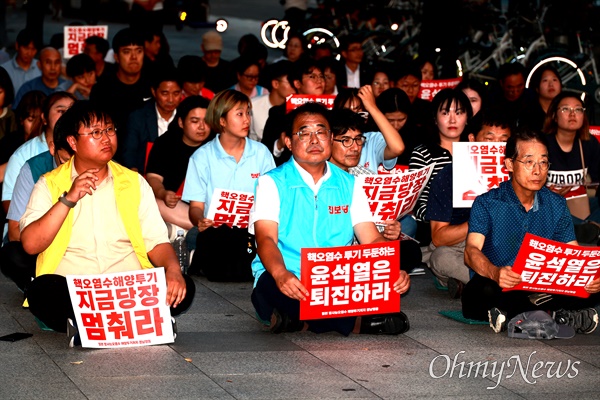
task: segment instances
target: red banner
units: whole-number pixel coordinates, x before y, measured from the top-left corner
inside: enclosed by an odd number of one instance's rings
[[[600,140],[600,126],[590,126],[589,128],[591,135],[595,137],[599,142]]]
[[[298,107],[306,103],[311,102],[316,102],[325,105],[330,111],[333,107],[333,105],[336,95],[308,95],[294,94],[286,97],[286,114]]]
[[[461,82],[462,78],[451,78],[453,79],[439,80],[426,80],[421,82],[420,91],[419,89],[418,97],[424,100],[431,101],[439,91],[448,88],[454,88]]]
[[[600,247],[587,247],[571,245],[542,238],[528,233],[525,237],[513,266],[513,271],[520,274],[523,282],[511,289],[503,289],[503,291],[514,290],[521,290],[537,292],[543,292],[587,298],[590,294],[584,289],[587,284],[598,278],[600,266]]]
[[[300,320],[308,320],[366,315],[373,314],[394,313],[400,311],[400,295],[393,291],[393,283],[398,280],[400,270],[399,263],[399,241],[374,244],[325,248],[305,248],[301,250],[301,281],[309,293],[308,300],[300,302]]]

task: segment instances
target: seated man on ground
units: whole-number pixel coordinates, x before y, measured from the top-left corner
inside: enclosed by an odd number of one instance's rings
[[[433,250],[429,259],[429,266],[441,285],[449,288],[450,298],[460,298],[463,286],[469,281],[469,269],[464,262],[464,255],[465,241],[467,237],[470,208],[453,208],[453,164],[449,164],[441,170],[436,178],[432,183],[427,206],[426,219],[430,221],[432,240],[429,248]],[[495,110],[487,110],[483,113],[482,126],[476,136],[470,133],[468,137],[470,142],[506,142],[510,136],[511,129],[508,120]]]
[[[506,329],[507,321],[523,312],[535,310],[553,311],[553,316],[558,323],[571,325],[578,333],[590,333],[597,329],[599,312],[593,308],[600,304],[600,278],[593,281],[586,286],[586,291],[591,294],[588,298],[551,294],[550,300],[538,305],[534,304],[535,293],[518,290],[503,292],[502,288],[513,288],[521,282],[521,275],[512,271],[512,267],[526,232],[548,239],[569,244],[577,244],[571,218],[565,200],[545,187],[549,163],[545,139],[540,133],[528,131],[517,131],[508,139],[505,154],[505,166],[512,175],[509,181],[501,183],[499,187],[477,197],[472,207],[465,250],[465,262],[473,271],[471,279],[464,288],[462,296],[463,317],[479,320],[489,319],[490,325],[496,333]]]
[[[68,149],[73,156],[68,162],[41,177],[35,186],[25,213],[20,221],[21,239],[25,251],[29,254],[37,254],[36,277],[29,285],[25,293],[32,313],[53,330],[65,332],[69,319],[75,318],[64,276],[108,273],[164,267],[167,285],[166,301],[171,307],[171,315],[176,315],[190,307],[195,291],[194,282],[188,277],[182,276],[178,260],[167,236],[167,229],[161,218],[151,188],[140,175],[112,161],[117,146],[116,133],[111,117],[88,102],[78,103],[63,115],[61,123],[68,132],[58,145]]]
[[[157,139],[150,152],[148,160],[146,179],[152,188],[162,217],[165,222],[187,230],[191,230],[193,226],[189,217],[189,205],[181,200],[189,159],[195,151],[214,137],[205,121],[206,112],[209,104],[208,100],[200,96],[191,96],[184,99],[178,107],[176,120],[171,123],[168,131]]]
[[[356,318],[352,317],[305,321],[299,321],[300,301],[307,301],[308,292],[300,281],[300,248],[315,247],[344,246],[351,244],[355,235],[362,244],[382,242],[386,240],[378,231],[373,221],[365,195],[361,187],[356,185],[353,177],[327,161],[331,155],[332,137],[329,128],[329,112],[321,104],[307,103],[291,112],[286,130],[285,144],[291,151],[293,156],[288,162],[258,178],[254,207],[251,213],[249,230],[256,234],[257,256],[252,264],[255,286],[252,295],[252,301],[259,317],[264,321],[271,321],[271,330],[275,333],[305,329],[317,332],[336,331],[348,336],[351,332],[390,334],[398,334],[408,330],[408,320],[403,313],[369,316]],[[402,270],[399,278],[392,286],[399,295],[409,290],[410,277]],[[331,204],[350,204],[350,211],[346,214],[330,214],[326,211]]]

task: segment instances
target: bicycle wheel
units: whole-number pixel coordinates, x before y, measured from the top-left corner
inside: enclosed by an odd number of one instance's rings
[[[551,56],[543,59],[536,63],[531,69],[526,81],[526,86],[528,89],[534,73],[543,65],[550,64],[559,72],[563,87],[586,92],[591,88],[587,88],[588,82],[584,73],[575,61],[563,56]]]

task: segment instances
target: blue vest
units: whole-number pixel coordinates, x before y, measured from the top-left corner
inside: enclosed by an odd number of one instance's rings
[[[278,247],[282,254],[287,269],[300,278],[300,249],[305,248],[344,246],[351,244],[354,236],[350,212],[352,202],[354,183],[354,177],[330,163],[326,163],[332,175],[322,183],[316,197],[311,189],[303,180],[291,159],[279,167],[266,173],[274,180],[278,190],[280,199],[280,207],[278,233]],[[256,283],[265,269],[258,255],[251,264]]]
[[[35,184],[41,176],[46,173],[53,170],[56,167],[54,163],[54,159],[48,150],[33,157],[27,161],[29,165],[32,175],[33,181]]]

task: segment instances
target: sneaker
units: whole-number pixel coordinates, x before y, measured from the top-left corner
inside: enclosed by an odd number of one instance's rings
[[[377,315],[370,315],[361,317],[360,333],[363,334],[388,335],[398,335],[407,332],[410,328],[408,317],[402,312],[397,313]]]
[[[598,326],[599,320],[597,309],[592,308],[586,308],[586,309],[570,311],[562,309],[554,312],[553,315],[554,320],[559,324],[567,325],[573,327],[577,333],[589,334],[595,331]]]
[[[495,307],[488,311],[488,315],[490,326],[496,334],[502,332],[506,330],[507,320],[506,314],[502,311]]]
[[[81,341],[77,326],[76,321],[68,317],[67,322],[67,332],[68,344],[69,348],[73,348],[75,346],[79,346],[81,345]]]
[[[275,334],[287,332],[296,332],[301,331],[304,327],[304,321],[295,320],[285,313],[282,312],[277,309],[273,309],[273,319],[270,325],[270,331]]]
[[[177,326],[176,321],[174,317],[171,317],[172,328],[173,332],[173,339],[175,340],[177,336]]]
[[[448,281],[448,291],[450,298],[454,299],[458,299],[461,298],[462,292],[464,288],[465,285],[460,281],[454,278],[449,278]]]

